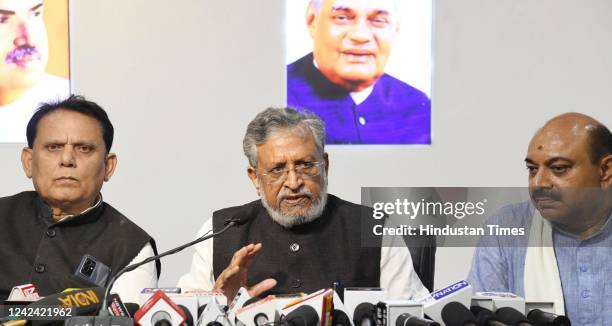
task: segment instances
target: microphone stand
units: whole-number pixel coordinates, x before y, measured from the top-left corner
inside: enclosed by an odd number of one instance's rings
[[[127,266],[122,269],[110,279],[106,287],[101,308],[98,315],[101,316],[109,316],[107,300],[110,292],[110,290],[116,280],[123,274],[133,270],[143,265],[158,259],[181,251],[186,248],[219,235],[225,232],[232,227],[241,225],[245,222],[238,218],[233,217],[225,221],[223,229],[208,235],[204,235],[188,243],[154,256],[152,256],[140,262]]]

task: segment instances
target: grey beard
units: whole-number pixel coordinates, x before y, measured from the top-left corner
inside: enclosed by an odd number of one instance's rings
[[[322,186],[319,197],[313,200],[310,210],[304,215],[294,216],[286,215],[271,207],[267,201],[265,196],[261,196],[262,203],[268,212],[271,218],[277,223],[286,228],[290,228],[299,225],[310,223],[321,216],[326,205],[327,199],[327,178],[323,175]],[[260,183],[260,189],[264,189],[262,187]]]

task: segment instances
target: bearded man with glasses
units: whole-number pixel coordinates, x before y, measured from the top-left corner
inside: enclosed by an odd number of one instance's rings
[[[251,296],[267,294],[310,292],[329,287],[335,282],[347,287],[382,287],[387,289],[390,298],[411,298],[426,295],[427,291],[414,270],[410,254],[401,237],[397,237],[390,246],[366,247],[361,246],[362,210],[372,213],[370,208],[348,202],[327,193],[328,157],[324,150],[325,131],[323,121],[313,114],[288,108],[278,109],[270,108],[258,114],[248,127],[243,143],[244,152],[250,162],[246,171],[261,199],[244,205],[216,211],[201,229],[200,233],[220,229],[229,217],[247,218],[248,222],[239,228],[232,229],[211,241],[197,244],[190,271],[179,280],[178,287],[221,290],[231,301],[241,286],[247,288]]]

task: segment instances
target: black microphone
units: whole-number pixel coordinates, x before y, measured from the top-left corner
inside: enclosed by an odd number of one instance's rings
[[[397,317],[396,326],[440,326],[440,324],[432,320],[419,318],[420,317],[410,315],[409,313],[404,313]]]
[[[332,313],[332,326],[351,326],[351,323],[349,318],[347,314],[343,311],[338,309],[334,309]]]
[[[376,326],[376,307],[372,304],[368,302],[363,302],[356,306],[353,317],[354,326]]]
[[[568,317],[562,315],[558,315],[551,313],[545,312],[539,309],[533,309],[528,313],[527,318],[533,325],[538,326],[571,326],[571,323]]]
[[[507,324],[500,322],[492,311],[486,308],[479,306],[473,306],[469,309],[474,315],[476,317],[476,321],[479,326],[508,326]]]
[[[216,236],[222,234],[232,227],[236,226],[236,227],[244,224],[254,217],[254,212],[255,208],[247,204],[235,209],[238,210],[245,207],[247,208],[246,212],[240,216],[235,216],[228,219],[224,222],[224,227],[220,230],[211,234],[205,234],[197,239],[175,248],[154,256],[152,256],[142,261],[125,267],[112,277],[105,288],[104,298],[102,307],[99,312],[99,316],[108,316],[106,304],[110,290],[117,279],[122,275],[150,262],[154,261],[163,257],[174,254],[183,250],[200,242],[207,240]]]
[[[289,313],[283,320],[282,323],[289,326],[317,326],[319,323],[319,315],[313,307],[306,305],[302,305],[297,308]]]
[[[102,297],[104,293],[104,289],[100,287],[93,287],[91,288],[84,288],[67,291],[50,295],[28,305],[29,307],[46,306],[56,306],[71,307],[73,311],[72,315],[77,316],[90,315],[94,315],[103,304]]]
[[[503,307],[498,309],[495,313],[499,320],[500,321],[505,323],[511,326],[533,326],[528,320],[526,316],[517,310],[511,307]]]
[[[452,301],[454,302],[450,302],[443,307],[441,314],[443,321],[447,326],[477,326],[474,316],[464,305],[456,301]]]
[[[138,304],[129,302],[124,304],[126,308],[128,316],[129,317],[131,318],[134,314],[140,307]]]

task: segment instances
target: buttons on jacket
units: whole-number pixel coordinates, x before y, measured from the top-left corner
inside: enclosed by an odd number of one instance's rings
[[[300,250],[300,247],[298,243],[293,243],[290,245],[290,249],[292,252],[296,252]]]
[[[44,264],[36,264],[35,269],[36,272],[39,273],[44,273],[46,269],[46,268]]]
[[[302,286],[303,282],[301,281],[302,280],[296,279],[291,282],[291,287],[294,288],[300,288]]]
[[[56,231],[53,229],[49,229],[46,231],[46,235],[51,238],[55,237],[56,235]]]

